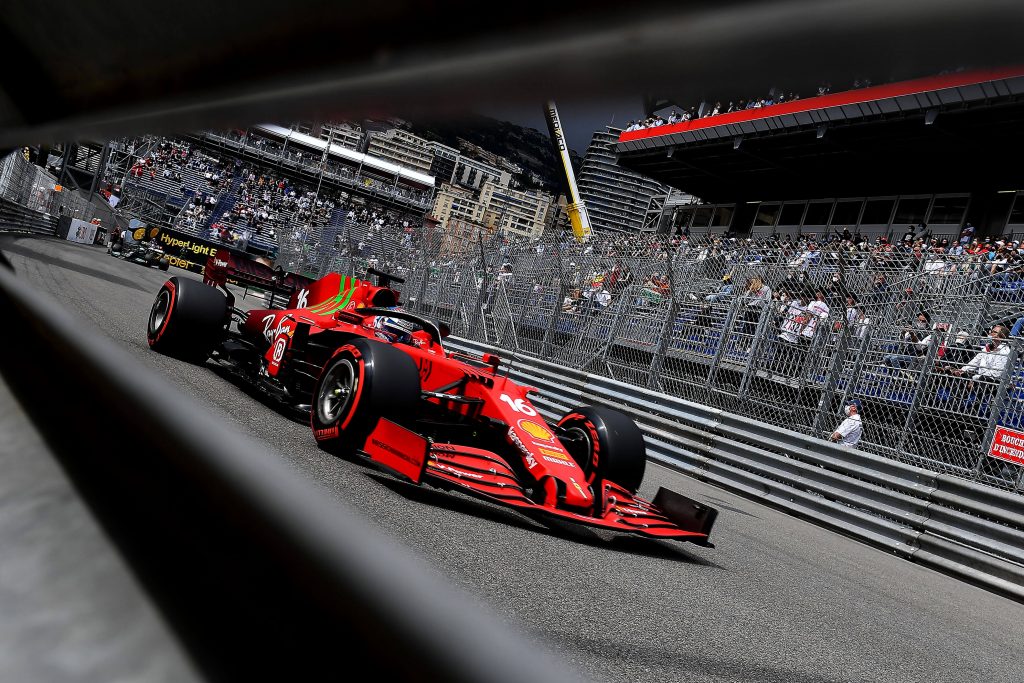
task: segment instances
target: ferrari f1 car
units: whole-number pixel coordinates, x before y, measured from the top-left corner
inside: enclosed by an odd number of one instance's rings
[[[476,356],[444,349],[445,328],[429,319],[401,309],[395,284],[403,280],[371,269],[364,280],[332,274],[293,294],[287,309],[238,310],[230,293],[191,279],[172,277],[157,294],[148,323],[148,342],[156,351],[200,362],[211,360],[293,409],[308,411],[313,436],[322,448],[339,454],[364,456],[386,471],[413,483],[458,490],[538,517],[557,518],[584,525],[655,538],[688,541],[706,546],[717,511],[662,487],[651,502],[637,495],[646,466],[645,444],[639,428],[624,414],[603,406],[584,406],[571,410],[553,424],[546,421],[529,399],[536,389],[518,384],[499,371],[500,359],[492,354]]]

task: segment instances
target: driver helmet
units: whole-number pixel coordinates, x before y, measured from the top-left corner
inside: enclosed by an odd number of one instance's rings
[[[420,329],[420,327],[411,321],[395,317],[383,315],[378,315],[373,323],[378,337],[392,343],[410,343],[412,338],[412,333]],[[399,306],[386,307],[389,310],[399,311],[404,310]]]

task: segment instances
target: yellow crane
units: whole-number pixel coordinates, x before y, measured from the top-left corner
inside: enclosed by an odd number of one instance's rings
[[[549,100],[545,107],[545,111],[550,134],[555,148],[556,155],[561,161],[567,192],[567,212],[574,235],[579,242],[584,242],[592,236],[592,229],[587,211],[579,192],[570,160],[569,153],[555,103]]]

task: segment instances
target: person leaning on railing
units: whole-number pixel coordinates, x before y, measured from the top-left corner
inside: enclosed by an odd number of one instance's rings
[[[989,334],[989,341],[986,345],[985,349],[978,353],[966,364],[960,368],[947,366],[936,366],[935,373],[946,374],[958,377],[969,377],[968,388],[973,389],[977,384],[990,390],[995,387],[1007,372],[1011,346],[1007,343],[1008,331],[1004,325],[994,325]]]

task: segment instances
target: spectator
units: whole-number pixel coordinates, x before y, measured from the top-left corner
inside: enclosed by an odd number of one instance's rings
[[[1006,342],[1008,331],[1004,325],[996,325],[990,330],[989,341],[984,350],[978,353],[962,368],[949,370],[949,374],[957,376],[968,376],[974,381],[980,380],[997,381],[1001,379],[1006,372],[1011,348]]]
[[[710,294],[705,297],[705,302],[710,304],[719,303],[727,299],[732,295],[733,291],[732,277],[729,273],[722,277],[722,284],[717,292]]]
[[[582,293],[580,289],[576,288],[569,294],[567,294],[563,300],[561,310],[567,313],[577,313],[579,305],[582,298]]]
[[[747,279],[742,297],[743,311],[742,315],[743,331],[748,334],[753,334],[762,312],[770,303],[772,299],[772,290],[758,277],[754,276]]]
[[[917,364],[923,360],[929,351],[933,343],[934,337],[930,329],[930,318],[926,312],[921,311],[912,325],[905,328],[903,334],[901,353],[886,355],[883,359],[883,363],[890,368],[904,369]]]
[[[828,440],[838,443],[843,446],[853,448],[858,444],[862,434],[863,426],[860,413],[861,409],[861,402],[857,399],[850,399],[847,403],[844,409],[845,418],[830,436]]]
[[[601,289],[594,292],[592,299],[595,305],[593,312],[596,313],[605,309],[610,305],[612,297],[608,290],[602,286]]]
[[[784,305],[783,319],[781,323],[778,337],[787,342],[794,344],[799,341],[802,330],[806,326],[809,316],[808,308],[809,300],[806,294],[800,294]]]
[[[941,363],[935,370],[940,373],[952,368],[966,365],[973,356],[969,343],[969,335],[966,330],[960,329],[957,333],[951,345],[944,344],[937,353],[937,357]]]
[[[806,323],[801,331],[801,334],[805,341],[811,341],[820,322],[824,321],[828,318],[830,311],[828,304],[825,301],[825,295],[823,290],[819,288],[815,292],[815,298],[807,304],[807,309],[809,316]]]

